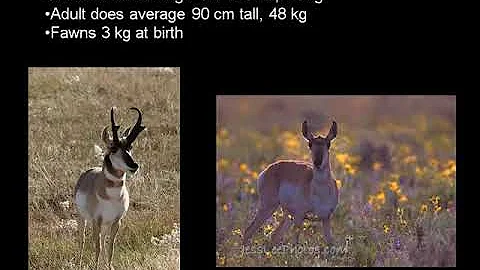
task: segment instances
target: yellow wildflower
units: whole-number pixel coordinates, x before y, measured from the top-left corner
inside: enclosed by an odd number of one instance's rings
[[[415,163],[417,161],[417,157],[415,155],[411,155],[406,157],[403,159],[403,161],[405,164]]]
[[[337,154],[336,157],[339,163],[344,164],[345,164],[349,156],[348,154]]]
[[[218,261],[219,265],[223,265],[221,266],[225,265],[225,258],[226,257],[222,256],[218,258]]]
[[[376,199],[380,201],[382,205],[383,204],[385,203],[385,193],[383,192],[381,192],[376,195]]]
[[[228,160],[227,160],[223,158],[221,158],[218,162],[218,164],[217,162],[219,168],[222,169],[223,169],[227,168],[229,164]]]
[[[447,165],[449,165],[447,166],[451,168],[455,166],[456,166],[456,164],[455,160],[448,160]]]
[[[269,224],[265,226],[264,229],[264,235],[266,235],[270,234],[273,230],[273,226],[270,224]]]
[[[384,233],[387,234],[390,232],[390,229],[388,225],[386,224],[384,224],[383,227]]]
[[[430,198],[431,203],[435,205],[439,204],[440,198],[438,195],[436,196],[431,195],[433,196]]]
[[[422,175],[423,177],[424,171],[425,168],[421,168],[417,166],[415,172],[416,170],[416,174],[421,177]]]
[[[373,165],[373,167],[372,165],[374,171],[378,171],[382,169],[383,165],[382,163],[378,162],[374,162]]]
[[[389,189],[394,192],[397,192],[399,189],[400,188],[397,182],[395,181],[390,181],[389,184]]]
[[[345,168],[346,172],[352,175],[354,175],[356,173],[356,169],[355,169],[349,164],[345,164]]]
[[[234,235],[238,235],[241,236],[241,231],[238,227],[237,229],[232,230],[232,234]]]
[[[285,145],[287,148],[294,149],[298,148],[300,146],[300,142],[296,139],[294,138],[290,138],[292,139],[288,139],[285,143]]]
[[[248,168],[247,164],[243,163],[241,165],[240,163],[239,169],[240,167],[240,171],[245,172],[247,172]]]
[[[242,178],[242,182],[248,184],[250,184],[251,180],[248,178]]]
[[[228,137],[228,133],[229,134],[227,129],[223,128],[221,128],[219,132],[219,136],[222,138],[224,138]]]
[[[342,183],[341,180],[336,180],[336,184],[338,189],[340,189],[342,187]]]

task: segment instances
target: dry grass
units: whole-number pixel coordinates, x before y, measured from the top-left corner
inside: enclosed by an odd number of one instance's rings
[[[101,165],[101,160],[95,156],[94,145],[104,146],[100,138],[101,131],[109,122],[109,107],[114,106],[118,108],[116,118],[122,129],[134,123],[137,116],[127,108],[134,106],[140,108],[144,115],[144,124],[147,128],[134,143],[133,155],[141,167],[132,181],[127,183],[131,199],[130,209],[123,221],[117,240],[114,262],[116,269],[179,269],[179,226],[180,216],[179,202],[180,160],[179,125],[180,115],[179,70],[155,68],[30,68],[29,73],[29,94],[28,98],[29,118],[29,180],[29,198],[28,202],[29,218],[29,269],[77,269],[74,259],[78,251],[74,219],[78,215],[72,202],[74,185],[81,173],[91,167]],[[85,260],[90,266],[93,262],[93,245],[90,239],[91,228],[88,229]]]
[[[242,97],[217,97],[217,239],[217,266],[452,266],[456,266],[456,208],[455,97],[294,97]],[[257,199],[256,181],[258,175],[267,164],[279,159],[311,160],[308,148],[300,133],[300,125],[306,117],[317,132],[327,132],[333,116],[339,124],[337,139],[332,143],[331,154],[332,170],[340,187],[340,202],[334,214],[332,223],[335,246],[325,247],[321,226],[305,222],[300,246],[287,245],[293,235],[293,228],[286,234],[285,241],[286,245],[270,250],[263,248],[270,240],[271,233],[278,225],[283,214],[279,209],[253,237],[253,249],[246,250],[241,244],[244,231],[254,216]],[[384,146],[391,152],[385,155]]]

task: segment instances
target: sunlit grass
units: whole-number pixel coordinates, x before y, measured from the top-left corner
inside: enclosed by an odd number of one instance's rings
[[[122,222],[116,243],[116,250],[113,262],[116,269],[179,269],[180,210],[179,203],[180,160],[179,153],[179,87],[178,70],[111,68],[36,68],[29,70],[28,108],[29,118],[28,173],[29,269],[79,269],[76,259],[79,252],[78,232],[75,218],[78,214],[73,203],[73,190],[80,174],[91,167],[101,165],[101,160],[95,156],[95,144],[104,148],[100,135],[103,127],[109,125],[109,110],[112,105],[118,108],[117,121],[124,128],[133,123],[135,117],[128,111],[129,107],[136,106],[142,110],[144,124],[147,128],[133,144],[133,155],[141,167],[132,181],[127,183],[130,196],[130,208]],[[90,226],[87,232],[83,269],[93,269],[94,249]]]

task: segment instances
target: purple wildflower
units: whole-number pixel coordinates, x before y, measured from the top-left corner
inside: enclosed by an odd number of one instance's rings
[[[399,238],[398,238],[394,240],[394,245],[395,249],[399,250],[401,247],[401,243]]]

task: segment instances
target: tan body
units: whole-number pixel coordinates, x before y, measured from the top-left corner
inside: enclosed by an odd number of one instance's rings
[[[101,250],[106,251],[106,255],[108,259],[109,268],[112,269],[111,263],[114,251],[114,246],[116,235],[117,235],[121,220],[125,215],[129,206],[129,195],[125,185],[125,181],[118,182],[114,182],[106,178],[105,174],[100,167],[95,167],[87,171],[80,176],[75,188],[75,199],[76,205],[81,217],[80,225],[81,249],[83,251],[85,240],[85,231],[87,222],[91,222],[93,226],[93,232],[94,242],[96,249],[96,268],[98,268]],[[106,247],[106,235],[110,235],[110,239],[108,247]],[[79,260],[82,260],[82,253]]]
[[[311,214],[316,216],[322,220],[324,225],[325,236],[328,242],[331,241],[330,227],[329,225],[330,217],[338,203],[338,190],[335,181],[329,171],[328,173],[315,170],[311,163],[301,161],[287,160],[282,161],[278,161],[268,166],[264,171],[260,173],[257,183],[259,198],[258,212],[255,219],[247,229],[244,236],[244,241],[249,240],[267,218],[268,219],[279,206],[284,210],[284,217],[279,226],[272,235],[272,240],[274,244],[278,243],[283,235],[293,222],[298,227],[302,226],[303,222],[307,215]],[[288,218],[288,214],[294,217],[294,222]],[[298,242],[298,232],[295,241]]]
[[[118,183],[108,180],[100,167],[96,167],[89,170],[81,175],[75,188],[75,194],[77,207],[82,217],[88,221],[101,221],[101,225],[110,225],[117,220],[119,220],[124,216],[128,209],[129,203],[129,194],[124,181]]]
[[[329,173],[315,171],[311,163],[300,161],[287,160],[283,161],[278,161],[272,164],[263,171],[257,182],[257,187],[259,191],[261,204],[266,205],[271,205],[275,204],[280,205],[283,209],[288,211],[292,216],[302,218],[308,213],[313,214],[323,219],[329,217],[335,208],[338,202],[338,190],[335,181]]]
[[[263,223],[273,214],[279,205],[284,212],[284,217],[279,226],[272,234],[272,243],[277,244],[293,222],[297,230],[294,242],[298,242],[299,233],[305,218],[312,216],[322,220],[325,238],[329,244],[333,241],[331,233],[330,220],[339,200],[337,186],[330,169],[329,154],[330,141],[336,136],[336,122],[327,137],[313,137],[308,131],[306,124],[304,122],[303,130],[304,135],[310,144],[314,164],[302,161],[288,160],[283,160],[272,163],[263,171],[259,175],[257,182],[257,187],[259,198],[256,215],[254,219],[245,231],[243,241],[245,245]],[[289,219],[288,215],[292,216],[294,220]]]

